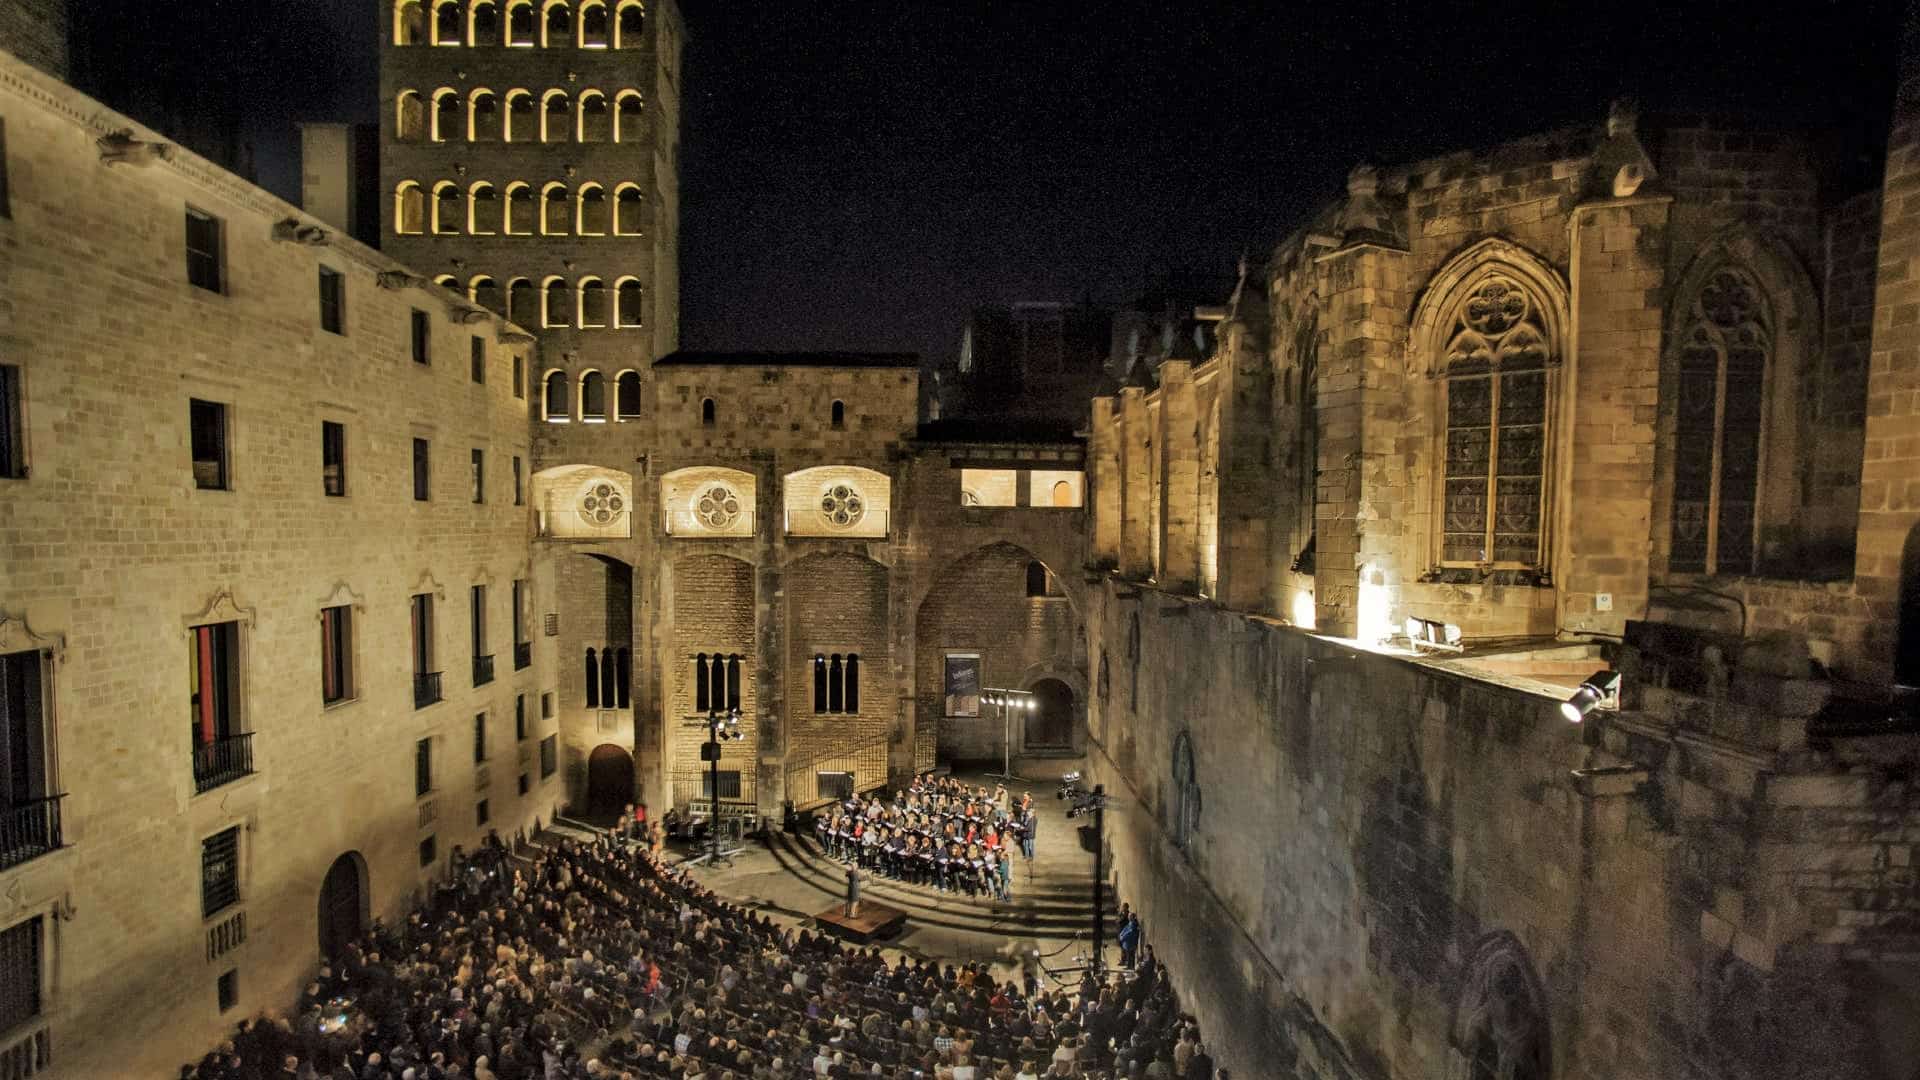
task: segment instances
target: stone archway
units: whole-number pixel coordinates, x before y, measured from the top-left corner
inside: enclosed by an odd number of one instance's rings
[[[589,756],[587,766],[587,818],[596,823],[617,819],[634,797],[634,765],[632,757],[625,749],[610,743],[596,746]]]
[[[320,955],[331,960],[344,954],[345,947],[364,933],[367,925],[369,901],[366,863],[358,851],[347,851],[336,858],[330,866],[321,886],[318,897],[318,935]]]
[[[1057,678],[1042,678],[1028,687],[1035,698],[1036,708],[1028,712],[1024,721],[1023,747],[1027,749],[1070,750],[1075,746],[1076,698],[1073,689]]]
[[[1454,1019],[1455,1074],[1469,1080],[1550,1080],[1552,1073],[1550,1020],[1544,989],[1523,944],[1510,932],[1500,931],[1483,936],[1468,956]]]

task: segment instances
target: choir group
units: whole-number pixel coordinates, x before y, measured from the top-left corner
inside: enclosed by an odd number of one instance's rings
[[[984,786],[972,788],[950,777],[936,777],[929,773],[918,776],[910,787],[894,792],[890,800],[880,796],[852,797],[815,817],[815,833],[822,847],[833,857],[904,882],[1009,900],[1015,849],[1031,860],[1037,826],[1030,793],[1012,802],[1003,784],[990,793]]]

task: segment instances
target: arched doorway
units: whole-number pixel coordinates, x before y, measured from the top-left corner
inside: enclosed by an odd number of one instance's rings
[[[1031,688],[1037,707],[1027,713],[1025,720],[1024,747],[1028,749],[1072,749],[1074,744],[1075,700],[1073,690],[1059,679],[1045,678],[1036,682]]]
[[[624,749],[613,744],[602,744],[591,752],[588,762],[588,818],[597,823],[617,818],[634,796],[634,767],[631,755]]]
[[[325,958],[331,959],[342,955],[346,946],[361,935],[366,928],[368,900],[365,861],[357,851],[348,851],[337,857],[330,866],[321,886],[318,903],[318,932],[320,953]]]

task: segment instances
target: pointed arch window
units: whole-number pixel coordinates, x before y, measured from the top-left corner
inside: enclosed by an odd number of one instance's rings
[[[1442,359],[1444,451],[1441,566],[1540,569],[1543,564],[1543,531],[1551,344],[1540,301],[1514,278],[1496,272],[1484,276],[1459,303]]]
[[[1746,271],[1728,265],[1709,276],[1691,302],[1678,339],[1674,499],[1669,568],[1674,571],[1745,574],[1755,572],[1757,514],[1760,486],[1766,384],[1774,341],[1772,314],[1761,289]]]
[[[603,708],[615,708],[619,699],[617,650],[612,647],[602,649],[601,658],[601,703]]]

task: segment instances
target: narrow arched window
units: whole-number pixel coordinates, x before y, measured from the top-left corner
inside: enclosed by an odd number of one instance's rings
[[[828,710],[827,669],[827,661],[824,655],[816,654],[813,660],[813,711],[817,714],[825,714]]]
[[[616,289],[616,325],[622,327],[638,327],[644,323],[643,294],[640,282],[632,278],[626,278],[619,282]]]
[[[604,708],[614,708],[618,699],[616,678],[617,672],[616,651],[611,646],[602,651],[601,675],[602,679],[601,701]]]
[[[473,91],[469,97],[468,124],[467,139],[473,142],[497,141],[500,137],[501,123],[498,96],[490,89],[481,88]]]
[[[836,399],[831,406],[830,426],[834,429],[843,429],[845,425],[845,403]]]
[[[1026,583],[1026,596],[1031,597],[1044,597],[1049,595],[1048,569],[1039,561],[1031,561],[1027,564],[1025,573]]]
[[[598,328],[607,326],[607,291],[604,283],[599,278],[586,278],[581,281],[578,287],[580,309],[579,313],[578,326],[582,328]]]
[[[610,141],[612,115],[606,96],[597,90],[589,90],[581,93],[579,97],[578,141],[585,143],[596,143]]]
[[[413,181],[403,181],[395,190],[394,228],[398,235],[417,235],[425,232],[425,193],[419,184]]]
[[[696,713],[704,714],[713,707],[710,698],[710,686],[707,675],[708,656],[704,653],[700,653],[695,656],[694,679],[695,700],[694,705]]]
[[[464,38],[460,7],[458,0],[437,0],[433,9],[434,16],[433,27],[434,44],[444,46],[457,46],[462,44]]]
[[[515,278],[510,281],[507,292],[507,306],[506,317],[511,321],[537,320],[538,304],[537,295],[531,282],[525,278]]]
[[[1542,564],[1543,511],[1550,342],[1540,302],[1514,279],[1491,273],[1470,290],[1453,315],[1452,331],[1443,356],[1445,433],[1441,565],[1486,570],[1503,567],[1534,569]]]
[[[490,47],[500,44],[501,23],[499,5],[492,0],[472,0],[469,7],[468,21],[469,27],[469,43],[476,47]]]
[[[570,313],[569,290],[564,280],[556,277],[549,279],[544,288],[544,300],[542,314],[542,324],[546,327],[562,327],[567,325]]]
[[[738,708],[742,707],[741,684],[741,657],[736,654],[728,656],[726,683],[728,708]]]
[[[609,226],[610,206],[604,188],[597,184],[582,185],[577,198],[577,217],[576,232],[580,235],[606,235]]]
[[[572,19],[570,10],[564,0],[549,0],[544,9],[543,30],[543,48],[563,48],[572,46]]]
[[[590,49],[604,49],[609,46],[610,32],[610,21],[608,9],[602,0],[586,0],[581,5],[579,14],[580,30],[580,47]]]
[[[1747,574],[1755,571],[1757,514],[1766,380],[1773,337],[1772,315],[1760,289],[1745,271],[1726,266],[1709,277],[1692,301],[1678,340],[1678,371],[1673,520],[1669,567],[1672,571]]]
[[[847,654],[844,678],[845,687],[844,694],[846,712],[852,714],[859,712],[859,654]]]
[[[631,662],[629,648],[622,647],[616,650],[616,677],[617,707],[624,709],[630,707]]]
[[[497,314],[502,313],[502,295],[496,280],[489,275],[476,275],[469,284],[469,297],[472,303]]]
[[[841,655],[836,653],[830,657],[828,676],[828,711],[835,713],[844,712],[843,660]]]
[[[618,235],[640,235],[642,228],[644,213],[644,197],[638,185],[627,184],[617,188],[613,209],[613,231]]]
[[[532,186],[524,182],[516,182],[508,186],[505,209],[504,232],[509,235],[531,235],[535,227],[535,201]]]
[[[500,206],[493,185],[485,181],[479,181],[470,186],[468,197],[468,209],[467,230],[470,235],[494,235],[500,218]]]
[[[591,422],[597,422],[606,420],[606,394],[604,377],[599,371],[588,371],[581,377],[581,420]]]
[[[701,409],[701,417],[703,426],[710,427],[714,426],[716,421],[716,408],[714,398],[703,398]]]
[[[543,208],[541,230],[543,235],[558,236],[567,234],[569,227],[570,210],[567,190],[563,185],[555,183],[547,186],[543,191]]]
[[[1909,533],[1904,546],[1898,600],[1898,625],[1895,664],[1895,683],[1902,686],[1920,687],[1920,524],[1916,524]]]
[[[523,89],[513,89],[506,93],[503,123],[503,138],[509,142],[538,141],[538,127],[534,97],[530,91]]]
[[[416,90],[401,90],[396,97],[395,108],[395,138],[399,141],[419,141],[427,137],[426,108],[424,100]]]
[[[536,42],[536,13],[532,0],[507,0],[507,28],[506,44],[511,47],[532,47]]]
[[[713,708],[717,710],[725,710],[730,707],[726,695],[726,665],[721,654],[715,653],[708,671],[709,683],[709,694]]]
[[[613,138],[615,142],[636,141],[643,137],[645,132],[642,120],[643,100],[638,91],[626,90],[617,95],[613,124]]]
[[[458,186],[450,181],[442,181],[435,186],[433,213],[433,233],[440,235],[452,235],[459,233],[461,221],[461,193]]]
[[[571,109],[568,97],[564,91],[552,90],[543,97],[541,136],[542,142],[563,142],[569,139],[572,132]]]
[[[629,420],[638,419],[641,414],[641,378],[638,372],[629,370],[618,374],[616,385],[616,417],[620,420]]]
[[[593,708],[599,705],[600,669],[595,650],[589,646],[585,654],[585,702],[587,707]]]
[[[618,6],[616,18],[614,47],[618,49],[638,48],[642,45],[644,34],[644,9],[639,0],[624,0]]]
[[[556,370],[548,373],[543,383],[543,417],[550,422],[566,422],[570,419],[569,400],[567,389],[567,378],[564,372]]]
[[[394,6],[394,25],[393,40],[395,45],[418,45],[424,43],[426,23],[424,8],[420,0],[397,0]]]
[[[442,88],[434,93],[431,121],[431,141],[442,142],[452,138],[457,138],[461,130],[461,98],[455,90]]]

